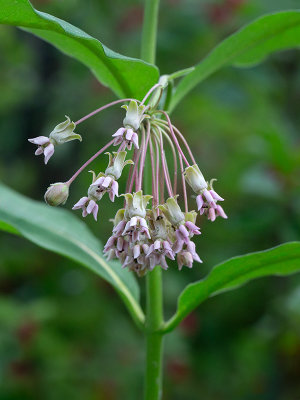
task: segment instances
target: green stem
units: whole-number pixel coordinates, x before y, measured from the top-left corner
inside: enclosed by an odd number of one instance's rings
[[[142,37],[141,52],[141,58],[145,61],[153,64],[155,63],[156,49],[156,40],[157,32],[158,18],[159,0],[145,0],[145,7],[144,16]]]
[[[153,271],[147,274],[146,279],[146,299],[147,303],[146,316],[146,365],[145,388],[145,400],[157,400],[161,399],[162,393],[162,357],[163,335],[159,330],[161,329],[163,322],[163,310],[162,303],[163,305],[162,290],[162,271],[160,266],[157,266]]]
[[[146,319],[145,323],[146,331],[146,361],[145,384],[145,400],[160,400],[162,393],[162,349],[163,335],[159,332],[164,323],[163,318],[162,278],[162,273],[161,269],[158,265],[153,271],[148,273],[146,277]],[[145,6],[143,28],[141,50],[141,58],[145,61],[151,63],[155,63],[156,47],[156,42],[158,19],[159,0],[145,0]],[[145,189],[147,193],[150,193],[151,185]],[[149,164],[146,168],[150,170]]]

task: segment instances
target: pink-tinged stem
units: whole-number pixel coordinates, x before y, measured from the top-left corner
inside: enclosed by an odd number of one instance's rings
[[[160,128],[166,138],[167,139],[172,151],[174,167],[174,176],[173,189],[173,193],[176,193],[177,191],[177,167],[177,160],[176,151],[172,141],[168,134],[165,130],[164,127],[162,127]]]
[[[96,153],[87,161],[79,168],[79,170],[65,183],[70,185],[83,170],[95,159],[108,148],[112,145],[115,139],[113,139],[102,148]]]
[[[126,143],[124,142],[122,143],[121,144],[118,149],[117,152],[118,153],[124,150],[125,150],[126,146]]]
[[[147,93],[143,99],[141,103],[142,106],[144,103],[153,91],[160,86],[162,85],[159,84],[155,84]]]
[[[171,126],[175,129],[174,130],[178,135],[184,144],[188,152],[193,163],[194,164],[196,164],[196,162],[189,145],[188,144],[185,138],[181,132],[173,125]]]
[[[164,161],[166,168],[168,183],[171,190],[172,196],[174,196],[174,193],[172,187],[170,176],[168,165],[165,153],[165,150],[164,153]]]
[[[137,191],[141,190],[141,183],[139,177],[140,179],[140,172],[142,164],[142,161],[143,155],[145,151],[145,131],[143,127],[143,125],[141,130],[142,132],[142,137],[140,150],[139,164],[139,168],[136,169],[135,174],[135,190]]]
[[[177,127],[172,124],[172,126],[174,130],[180,138],[184,144],[188,152],[193,163],[194,164],[196,164],[196,162],[190,147],[187,142],[184,136],[179,130]],[[164,126],[168,126],[168,123],[162,120],[160,120],[155,122],[160,125],[160,124]]]
[[[182,158],[180,154],[179,155],[179,159],[181,172],[182,182],[183,192],[185,208],[185,212],[188,212],[188,202],[187,198],[186,185],[184,176],[184,172]]]
[[[164,175],[165,181],[167,188],[169,196],[171,197],[173,196],[172,189],[169,176],[167,167],[166,163],[164,150],[163,143],[162,133],[159,130],[160,143],[161,161],[161,163]]]
[[[173,139],[177,148],[179,153],[181,154],[182,158],[188,167],[189,165],[189,164],[179,144],[176,136],[173,130],[173,128],[172,124],[168,115],[165,111],[159,111],[164,114],[167,120],[170,132]]]
[[[138,168],[139,159],[141,154],[141,146],[140,148],[137,152],[135,158],[133,159],[134,163],[134,166],[132,174],[128,188],[128,190],[126,190],[126,193],[131,193],[133,187],[134,181],[135,181],[137,177],[136,175]]]
[[[125,193],[129,193],[129,189],[132,176],[133,176],[133,172],[135,164],[137,157],[138,151],[135,147],[134,151],[132,161],[133,159],[134,164],[130,166],[130,168],[128,178],[127,180]],[[126,205],[126,202],[125,203]]]
[[[148,121],[147,128],[147,132],[146,143],[144,143],[143,150],[141,156],[140,164],[139,177],[139,187],[142,188],[142,184],[143,172],[145,164],[146,155],[149,141],[150,135],[150,124]],[[143,135],[143,139],[145,136],[146,135]]]
[[[157,191],[159,194],[159,203],[162,204],[164,203],[164,181],[161,177],[160,157],[159,144],[157,138],[155,136],[156,155],[156,175]]]
[[[157,197],[158,203],[163,199],[163,190],[162,188],[161,194],[161,196],[160,197],[159,190],[159,182],[162,182],[162,186],[163,188],[163,180],[161,180],[159,179],[160,175],[160,160],[158,148],[157,142],[155,139],[156,151],[156,173],[155,180]]]
[[[83,117],[74,123],[77,125],[91,117],[96,114],[108,108],[120,103],[128,101],[130,101],[133,99],[121,99],[107,104],[95,110],[87,115]]]
[[[149,142],[150,155],[152,172],[152,194],[153,198],[152,203],[153,201],[153,205],[155,208],[158,204],[158,185],[157,187],[158,181],[156,175],[156,168],[155,164],[153,146],[151,138]]]

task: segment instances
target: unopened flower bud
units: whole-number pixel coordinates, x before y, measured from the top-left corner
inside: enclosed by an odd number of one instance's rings
[[[184,175],[187,182],[196,194],[200,194],[202,191],[208,187],[208,185],[204,178],[204,177],[199,168],[197,164],[192,165],[194,166],[190,166],[185,169]]]
[[[49,138],[51,142],[55,145],[62,144],[69,141],[77,139],[81,141],[82,141],[82,139],[80,135],[73,132],[76,126],[77,125],[73,122],[72,122],[68,116],[66,116],[67,120],[57,125],[50,134]]]
[[[45,194],[44,197],[46,203],[51,206],[57,206],[65,204],[68,198],[69,194],[69,185],[65,183],[56,183],[50,185]]]

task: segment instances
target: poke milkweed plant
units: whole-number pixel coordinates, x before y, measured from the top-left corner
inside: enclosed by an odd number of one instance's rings
[[[92,180],[86,194],[73,206],[74,210],[81,209],[83,218],[91,214],[97,222],[99,203],[107,192],[110,201],[119,200],[120,208],[114,217],[111,237],[107,240],[102,253],[98,241],[81,221],[68,211],[54,209],[22,197],[4,186],[0,185],[0,229],[22,235],[40,246],[71,258],[92,270],[111,284],[120,295],[133,319],[146,338],[145,400],[160,400],[162,393],[162,348],[164,335],[173,330],[189,313],[210,296],[235,288],[254,278],[270,275],[286,275],[300,271],[300,244],[296,242],[283,244],[272,249],[233,258],[218,265],[202,280],[188,285],[179,296],[177,310],[167,322],[163,318],[162,270],[168,270],[168,260],[176,260],[179,271],[184,266],[191,268],[194,262],[202,263],[192,238],[201,233],[197,220],[207,218],[213,223],[217,217],[228,218],[222,206],[224,200],[215,189],[214,179],[206,180],[184,134],[173,123],[169,115],[191,89],[221,67],[230,65],[245,66],[256,64],[275,51],[300,46],[300,11],[295,10],[266,15],[243,28],[221,43],[195,67],[161,76],[155,62],[156,38],[159,0],[146,0],[140,59],[129,58],[113,52],[96,39],[66,22],[34,9],[28,0],[0,0],[0,23],[17,26],[40,37],[86,65],[103,84],[111,88],[120,99],[103,106],[73,123],[69,117],[54,128],[49,137],[39,136],[27,139],[37,146],[35,154],[44,156],[44,163],[48,163],[57,146],[72,140],[83,140],[76,130],[84,131],[84,121],[110,107],[121,105],[125,110],[125,117],[110,141],[79,168],[68,181],[51,184],[45,194],[45,201],[53,207],[66,203],[72,183],[93,160],[107,151],[108,165],[104,171],[91,171]],[[139,304],[139,290],[136,277],[146,279],[146,311]],[[118,182],[125,168],[128,177],[126,186],[120,188]],[[151,183],[143,178],[151,175]]]

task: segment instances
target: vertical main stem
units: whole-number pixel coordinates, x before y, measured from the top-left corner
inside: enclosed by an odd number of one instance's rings
[[[145,384],[145,400],[160,400],[162,393],[162,347],[163,335],[157,332],[163,323],[163,308],[162,285],[162,272],[160,266],[158,266],[146,275],[146,361]],[[145,61],[151,63],[155,63],[156,49],[156,42],[158,19],[159,0],[145,0],[145,6],[143,26],[141,50],[141,58]],[[151,185],[146,185],[150,187],[145,187],[146,192],[150,193],[151,189]],[[146,173],[149,172],[151,167],[148,164]]]
[[[162,357],[163,335],[157,331],[161,326],[163,322],[163,314],[162,305],[163,301],[162,296],[162,281],[161,277],[162,273],[161,267],[157,266],[153,271],[147,274],[146,280],[146,299],[147,303],[146,312],[146,364],[145,387],[145,400],[157,400],[161,399],[162,393]]]
[[[155,63],[156,49],[156,41],[158,20],[159,0],[145,0],[145,5],[143,27],[142,35],[141,54],[141,58],[145,61],[151,63]]]

